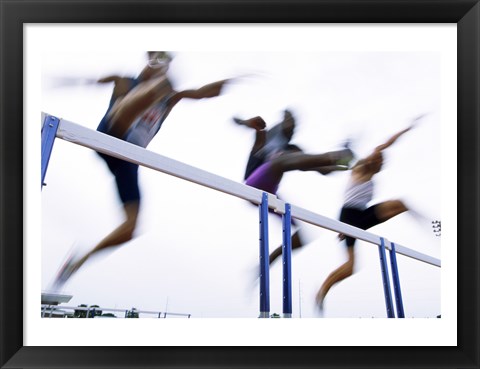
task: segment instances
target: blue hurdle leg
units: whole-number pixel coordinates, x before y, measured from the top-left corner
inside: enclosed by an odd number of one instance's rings
[[[268,197],[267,193],[263,193],[262,198],[262,202],[259,208],[260,218],[260,318],[269,318],[270,308],[269,283],[269,256],[268,233]]]
[[[286,318],[292,318],[292,295],[291,260],[291,208],[290,204],[285,204],[285,213],[282,218],[283,222],[283,244],[282,249],[283,271],[283,316]]]
[[[52,150],[59,124],[59,119],[55,117],[47,115],[45,118],[41,133],[41,189],[45,185],[44,181]]]
[[[386,305],[387,313],[388,318],[394,318],[395,316],[393,308],[393,303],[391,291],[388,271],[388,267],[386,259],[385,246],[385,242],[383,238],[381,238],[381,244],[379,247],[379,252],[381,268]]]
[[[397,312],[397,318],[405,318],[402,296],[401,292],[399,275],[398,271],[398,267],[396,257],[395,247],[394,243],[391,243],[390,258],[392,274],[393,283]]]

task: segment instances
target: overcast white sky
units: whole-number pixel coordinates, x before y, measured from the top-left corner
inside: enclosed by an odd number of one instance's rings
[[[183,101],[177,105],[147,149],[236,181],[241,181],[254,133],[233,124],[231,117],[263,116],[270,127],[279,121],[284,108],[293,109],[299,126],[293,141],[311,154],[336,149],[347,137],[354,140],[353,149],[360,158],[410,122],[413,117],[428,112],[427,117],[386,152],[384,170],[376,178],[375,202],[398,197],[430,219],[449,220],[456,202],[447,200],[446,187],[455,195],[456,185],[445,186],[445,178],[452,180],[445,169],[456,165],[455,129],[445,136],[445,127],[450,127],[447,117],[455,124],[455,96],[447,93],[445,73],[455,67],[442,49],[455,50],[455,29],[414,27],[397,29],[353,26],[331,27],[239,27],[231,34],[229,27],[193,27],[193,33],[185,26],[160,28],[165,39],[158,38],[155,26],[129,27],[36,27],[27,36],[35,41],[27,51],[27,60],[42,60],[32,64],[29,81],[41,82],[41,101],[28,97],[26,102],[40,110],[95,130],[106,109],[112,86],[83,84],[57,85],[58,78],[89,79],[116,73],[135,77],[145,63],[145,50],[177,50],[169,73],[176,89],[191,88],[222,78],[251,73],[256,75],[228,85],[223,96],[203,101]],[[70,303],[186,313],[199,317],[257,318],[259,309],[258,286],[253,279],[258,260],[258,209],[242,200],[140,167],[140,184],[144,201],[136,239],[113,252],[103,254],[85,265],[66,285],[64,292],[74,295]],[[60,140],[56,140],[40,202],[41,255],[30,232],[26,240],[29,271],[35,269],[41,257],[41,289],[46,290],[72,245],[86,251],[121,222],[121,206],[116,197],[114,182],[103,161],[88,149]],[[456,324],[455,309],[443,302],[455,301],[455,268],[456,228],[450,218],[451,231],[436,238],[430,222],[419,222],[404,214],[370,230],[399,244],[442,259],[442,270],[399,255],[398,260],[406,316],[418,318],[441,316],[450,329]],[[303,228],[313,242],[293,254],[293,317],[318,318],[313,297],[327,275],[346,259],[344,244],[338,242],[334,233],[307,224]],[[377,247],[358,241],[356,275],[332,288],[325,303],[325,318],[386,317]],[[349,173],[322,176],[316,173],[292,172],[285,176],[278,194],[288,202],[337,219]],[[199,342],[197,330],[177,337],[178,325],[174,325],[166,342],[154,334],[132,344],[186,344]],[[282,313],[281,262],[271,268],[271,313]],[[422,328],[416,319],[416,335],[408,339],[409,344],[429,333],[432,340],[440,339],[445,326]],[[332,333],[325,344],[347,344],[365,336],[365,327],[346,336]],[[270,216],[270,249],[281,243],[281,225],[278,218]],[[208,326],[219,338],[224,330],[259,327],[229,319],[229,325]],[[335,333],[340,320],[326,320],[321,328]],[[45,344],[46,338],[30,331],[32,344]],[[29,229],[36,230],[35,212],[30,212]],[[383,326],[369,325],[367,332],[383,331]],[[326,336],[317,336],[310,344],[325,343]],[[278,335],[270,328],[270,342],[278,342]],[[29,274],[27,287],[36,284],[35,277]],[[443,247],[446,235],[453,249]],[[255,344],[261,337],[255,334],[249,342]],[[47,330],[57,332],[50,322]],[[450,299],[442,292],[448,287]],[[37,316],[34,308],[27,316]],[[85,328],[77,324],[76,333]],[[91,326],[84,333],[91,335]]]
[[[169,73],[177,89],[196,87],[218,79],[251,72],[256,74],[229,85],[222,97],[200,101],[186,101],[177,105],[148,149],[234,180],[241,181],[254,133],[233,124],[230,117],[262,115],[270,126],[278,122],[284,108],[292,108],[298,120],[298,131],[293,141],[311,153],[318,153],[334,149],[346,138],[353,138],[355,152],[361,157],[409,124],[410,119],[420,114],[429,113],[417,128],[403,137],[386,154],[385,170],[377,177],[375,201],[401,198],[429,219],[440,219],[440,172],[438,166],[440,151],[440,57],[436,52],[181,52],[176,54]],[[189,313],[196,317],[255,317],[258,313],[258,286],[252,283],[254,268],[258,263],[258,213],[255,207],[235,198],[142,168],[140,176],[143,204],[137,238],[109,255],[100,256],[81,269],[64,288],[73,295],[72,304],[96,304],[107,307],[116,307]],[[83,250],[90,248],[118,224],[122,215],[111,176],[102,160],[85,148],[57,140],[42,194],[42,288],[47,288],[63,259],[73,244]],[[58,85],[60,78],[98,78],[112,73],[135,76],[145,63],[145,54],[140,52],[108,52],[102,53],[66,52],[43,60],[42,111],[95,129],[107,106],[112,85]],[[377,248],[359,241],[357,273],[331,290],[326,302],[325,317],[380,317],[386,315]],[[314,295],[325,277],[346,258],[344,247],[332,232],[305,226],[313,242],[294,255],[293,272],[294,316],[315,317]],[[280,188],[280,195],[287,201],[333,218],[338,216],[348,172],[324,177],[316,173],[292,172],[287,174]],[[440,269],[399,256],[399,264],[406,315],[412,317],[432,317],[440,314]],[[400,244],[440,258],[440,238],[435,236],[430,222],[418,223],[407,213],[371,230]],[[281,264],[275,264],[271,271],[271,312],[281,313]],[[279,244],[281,233],[280,222],[272,216],[270,234],[271,250]]]

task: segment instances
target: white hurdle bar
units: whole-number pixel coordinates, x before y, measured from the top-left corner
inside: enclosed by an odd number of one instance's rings
[[[246,200],[258,205],[262,206],[264,194],[266,194],[268,206],[277,213],[285,215],[286,203],[272,194],[264,192],[247,185],[234,181],[153,152],[106,134],[93,130],[63,119],[59,119],[59,124],[55,137],[92,149],[101,153],[121,159],[164,173]],[[391,242],[379,236],[330,218],[318,214],[300,207],[288,204],[290,208],[290,216],[297,219],[331,231],[344,234],[379,246],[383,245],[387,249],[394,252],[437,267],[441,267],[441,260],[398,244],[392,248]],[[42,120],[52,116],[48,114],[42,113]],[[261,312],[264,316],[266,312]]]
[[[82,126],[60,118],[60,123],[56,136],[62,139],[94,150],[121,159],[161,172],[219,191],[232,195],[257,204],[261,204],[263,191],[200,169],[156,153],[147,150],[138,146],[111,136]],[[283,212],[285,203],[272,194],[268,194],[268,200],[269,208]]]
[[[382,237],[341,222],[315,213],[299,207],[292,205],[291,216],[299,220],[327,229],[353,237],[373,244],[380,245]],[[396,253],[421,261],[434,266],[441,267],[441,260],[400,245],[395,242],[395,249]],[[391,242],[385,239],[386,241],[385,248],[392,251]]]

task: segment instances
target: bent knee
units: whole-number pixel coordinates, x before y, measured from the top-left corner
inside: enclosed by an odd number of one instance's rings
[[[378,205],[377,210],[377,216],[380,220],[385,221],[391,218],[404,212],[408,211],[408,209],[404,203],[400,200],[391,200],[382,203]]]
[[[301,237],[300,236],[298,230],[292,237],[292,249],[303,247],[304,243]]]
[[[132,239],[136,228],[137,224],[136,218],[130,218],[132,219],[128,219],[122,224],[123,232],[122,232],[127,239],[128,237],[128,240]]]
[[[403,201],[399,200],[392,200],[393,206],[399,210],[403,210],[404,211],[408,210],[408,209],[404,203]]]
[[[125,242],[132,240],[134,237],[134,232],[135,228],[128,227],[130,228],[126,228],[123,233]]]
[[[347,277],[353,275],[354,268],[354,264],[353,261],[348,261],[345,265],[345,273]]]
[[[393,200],[392,203],[392,216],[398,215],[404,212],[408,211],[408,209],[404,203],[400,200]]]

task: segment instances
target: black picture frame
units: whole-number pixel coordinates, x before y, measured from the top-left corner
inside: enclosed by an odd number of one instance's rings
[[[0,184],[0,368],[358,368],[479,368],[479,238],[478,234],[479,186],[479,131],[480,7],[479,0],[384,0],[380,1],[354,0],[240,1],[212,0],[66,1],[45,0],[29,1],[0,0],[1,23]],[[458,173],[450,173],[458,178],[458,345],[454,347],[186,347],[23,347],[23,207],[23,25],[28,23],[176,23],[457,23],[458,37]],[[289,337],[293,344],[296,337]]]

